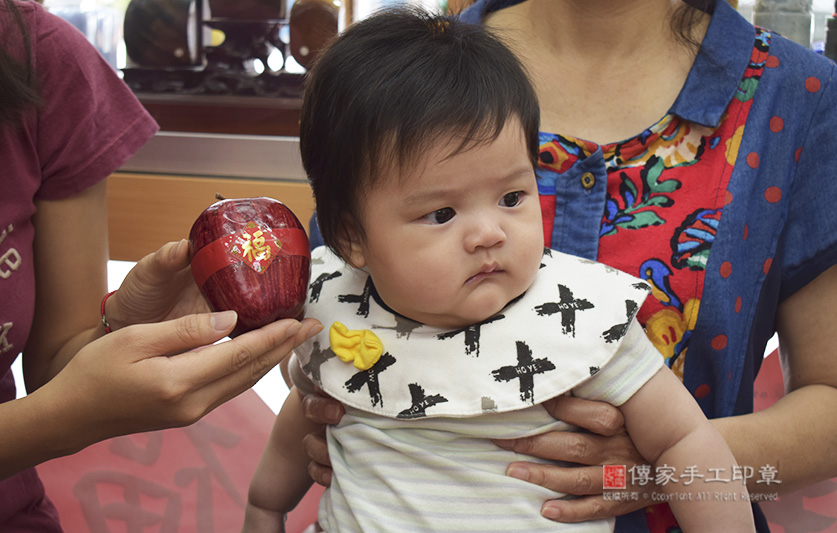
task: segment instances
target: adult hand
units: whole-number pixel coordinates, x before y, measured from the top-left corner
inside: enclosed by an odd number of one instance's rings
[[[229,334],[236,321],[236,313],[228,311],[186,316],[170,321],[125,327],[90,343],[78,353],[41,393],[53,393],[52,402],[67,403],[67,431],[87,437],[77,448],[118,435],[192,424],[218,405],[248,389],[290,353],[292,349],[323,328],[315,319],[306,319],[301,322],[292,319],[280,320],[227,341],[214,344]]]
[[[308,473],[315,482],[327,488],[331,483],[332,471],[325,434],[325,428],[326,424],[336,425],[345,413],[343,405],[320,390],[307,394],[303,398],[302,406],[305,416],[314,422],[322,425],[318,431],[310,433],[302,440],[306,453],[311,460],[308,466]]]
[[[177,318],[189,314],[206,312],[210,310],[194,281],[189,264],[188,241],[182,240],[177,242],[169,242],[156,251],[143,257],[126,276],[118,292],[108,299],[106,313],[110,326],[114,330],[127,325],[157,322]]]
[[[544,503],[541,512],[547,518],[562,522],[580,522],[617,516],[643,508],[651,503],[651,498],[643,497],[642,492],[651,492],[654,483],[632,486],[631,491],[641,493],[637,501],[612,501],[603,499],[603,468],[599,465],[610,464],[626,465],[628,469],[635,465],[648,464],[636,449],[624,426],[624,419],[618,409],[610,404],[566,396],[559,396],[545,403],[545,407],[553,417],[577,426],[587,431],[577,432],[557,431],[522,439],[494,441],[500,447],[544,459],[577,463],[578,467],[565,467],[527,462],[513,462],[507,469],[507,475],[563,493],[582,496],[572,500],[551,500]]]

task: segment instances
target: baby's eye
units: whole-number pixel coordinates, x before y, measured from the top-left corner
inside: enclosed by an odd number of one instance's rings
[[[513,207],[519,204],[521,200],[522,191],[516,191],[511,193],[504,195],[500,203],[501,206],[508,207]]]
[[[422,217],[425,221],[431,224],[443,224],[449,221],[455,216],[455,212],[452,208],[446,207],[432,212]]]

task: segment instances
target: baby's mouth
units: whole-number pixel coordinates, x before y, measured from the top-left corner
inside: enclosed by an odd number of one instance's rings
[[[483,266],[478,273],[471,277],[466,281],[466,284],[481,280],[503,272],[503,270],[495,263]]]

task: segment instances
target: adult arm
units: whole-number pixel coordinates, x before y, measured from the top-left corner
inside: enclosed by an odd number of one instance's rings
[[[0,479],[53,457],[72,453],[99,440],[128,433],[190,424],[213,408],[250,387],[301,342],[321,327],[315,320],[284,320],[219,345],[210,346],[233,330],[235,313],[186,315],[174,321],[125,327],[105,336],[99,317],[100,301],[105,289],[106,241],[104,198],[105,184],[97,185],[67,199],[40,202],[34,221],[37,295],[32,331],[22,354],[29,396],[0,405],[0,422],[7,437],[0,442]],[[126,284],[138,278],[164,285],[170,271],[179,271],[177,245],[173,242],[141,262]],[[147,316],[181,312],[146,306]],[[182,295],[172,290],[169,298],[156,303],[161,306]]]
[[[33,252],[36,284],[35,308],[29,338],[23,350],[23,368],[27,389],[31,393],[59,372],[81,347],[104,334],[104,328],[100,326],[100,302],[107,289],[107,268],[108,250],[107,241],[106,182],[103,181],[66,199],[36,202],[37,210],[33,218],[34,232]]]
[[[763,484],[757,475],[749,480],[748,489],[751,493],[772,492],[785,493],[822,480],[837,476],[837,457],[832,453],[837,445],[837,420],[833,417],[837,404],[837,331],[829,321],[837,310],[837,266],[827,270],[779,305],[777,321],[787,394],[768,409],[755,413],[712,420],[729,445],[738,463],[755,468],[766,465],[778,467],[780,484]],[[553,416],[588,429],[590,433],[550,433],[535,437],[498,443],[504,447],[542,458],[574,462],[584,465],[625,464],[629,466],[642,463],[641,456],[624,429],[624,420],[616,408],[600,402],[592,402],[575,398],[557,398],[547,404]],[[602,498],[602,474],[600,466],[568,468],[521,462],[510,464],[508,471],[510,475],[562,492],[588,496],[570,501],[549,501],[543,514],[558,521],[574,522],[620,515],[643,507],[653,502],[640,498],[638,502],[606,501]],[[797,453],[804,446],[805,454]]]
[[[82,348],[53,379],[29,395],[0,405],[0,421],[6,438],[0,440],[0,479],[51,458],[73,453],[99,440],[135,432],[162,429],[191,424],[222,403],[248,389],[307,337],[320,327],[315,321],[282,320],[218,344],[212,344],[227,335],[233,328],[236,316],[233,312],[187,315],[172,321],[125,327]]]
[[[768,409],[751,414],[716,420],[716,425],[725,437],[741,463],[756,467],[768,464],[778,467],[781,485],[754,486],[751,490],[788,492],[810,484],[837,476],[837,418],[833,417],[837,409],[837,332],[832,321],[837,314],[837,266],[833,266],[784,301],[779,307],[777,318],[777,329],[780,341],[779,351],[787,394]]]
[[[58,201],[40,201],[35,219],[36,231],[35,245],[38,291],[32,332],[26,348],[25,371],[28,389],[34,390],[56,374],[80,347],[103,335],[105,331],[100,319],[100,303],[106,289],[107,240],[105,202],[105,184],[101,183],[69,199]],[[128,325],[164,321],[190,314],[210,312],[209,308],[194,282],[189,265],[188,240],[166,243],[158,250],[143,257],[127,275],[118,291],[106,300],[106,315],[111,329],[116,330]],[[86,283],[65,283],[83,278]]]

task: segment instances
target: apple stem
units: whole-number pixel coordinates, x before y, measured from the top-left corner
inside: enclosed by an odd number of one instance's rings
[[[226,198],[222,195],[220,193],[216,193],[215,196],[216,199],[219,200],[226,200]]]

